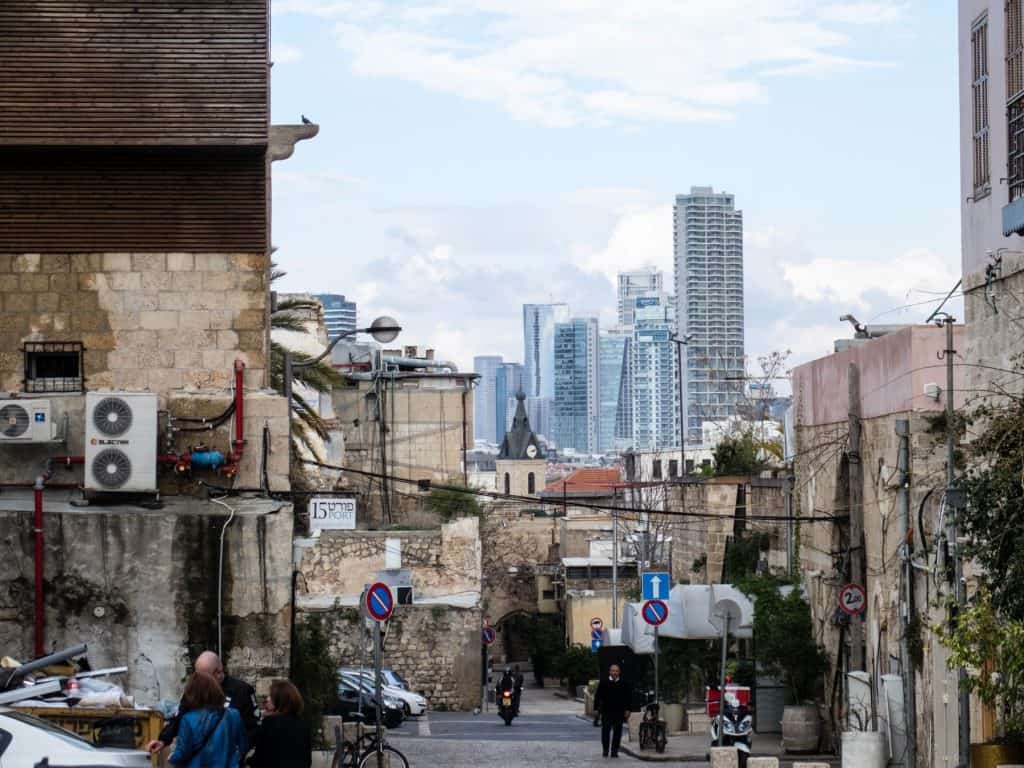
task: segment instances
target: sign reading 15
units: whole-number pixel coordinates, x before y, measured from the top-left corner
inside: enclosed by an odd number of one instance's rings
[[[354,530],[356,526],[356,502],[355,498],[323,497],[312,497],[309,502],[310,530]]]

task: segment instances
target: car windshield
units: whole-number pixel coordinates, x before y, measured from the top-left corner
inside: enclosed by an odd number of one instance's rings
[[[22,712],[8,711],[0,713],[0,718],[7,718],[43,731],[79,748],[95,750],[96,746],[73,733],[45,720]]]

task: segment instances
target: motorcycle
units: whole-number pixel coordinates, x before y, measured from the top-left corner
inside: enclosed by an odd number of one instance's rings
[[[733,696],[727,695],[720,714],[713,719],[711,726],[711,747],[732,747],[737,748],[740,768],[745,766],[752,749],[752,717],[747,707],[743,705]],[[721,744],[718,743],[721,735]]]
[[[507,689],[502,691],[499,700],[499,707],[498,711],[499,715],[504,721],[506,726],[511,726],[512,721],[515,716],[514,699],[514,694],[512,689]]]

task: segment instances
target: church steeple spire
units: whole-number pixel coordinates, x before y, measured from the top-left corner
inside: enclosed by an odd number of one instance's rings
[[[516,395],[517,405],[513,421],[512,429],[505,435],[498,458],[503,459],[521,459],[525,460],[542,459],[544,455],[537,437],[531,430],[525,404],[526,397],[523,391],[519,390]]]

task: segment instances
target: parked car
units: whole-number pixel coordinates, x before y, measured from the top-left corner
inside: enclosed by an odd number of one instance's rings
[[[363,685],[360,698],[360,687],[354,683],[339,677],[338,688],[338,697],[333,706],[329,707],[328,714],[339,715],[344,719],[351,719],[352,714],[360,711],[360,700],[362,705],[362,710],[366,723],[375,723],[377,716],[377,701],[373,690]],[[383,725],[391,729],[399,727],[404,720],[405,715],[401,702],[388,696],[384,696],[384,705],[381,717]]]
[[[151,764],[147,753],[139,751],[99,747],[56,725],[29,714],[0,706],[0,767],[5,768],[33,768],[46,758],[52,766],[61,766],[117,768],[148,768]]]
[[[387,681],[389,686],[409,691],[412,691],[409,682],[396,672],[390,669],[382,669],[382,677]]]
[[[387,683],[386,678],[382,675],[382,693],[401,701],[406,716],[416,716],[424,714],[427,710],[428,702],[423,696],[402,688],[395,687]],[[361,680],[375,688],[374,673],[368,670],[344,669],[339,674],[353,682]]]

